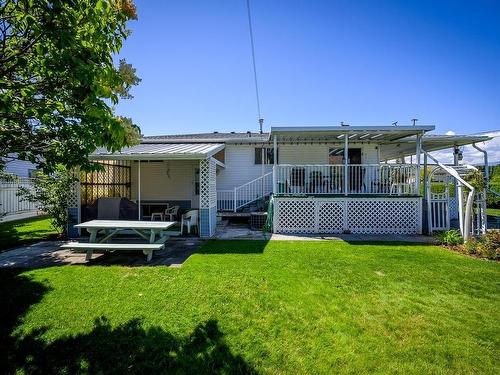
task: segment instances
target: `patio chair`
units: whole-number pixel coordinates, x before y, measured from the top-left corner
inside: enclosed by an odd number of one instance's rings
[[[151,216],[150,220],[153,221],[162,221],[164,220],[164,216],[163,213],[159,212],[155,212],[151,214]]]
[[[185,225],[187,226],[188,234],[192,233],[191,232],[191,228],[192,226],[196,226],[197,230],[197,232],[199,232],[198,223],[198,210],[190,210],[181,216],[181,235],[183,234],[183,230]]]
[[[166,220],[168,217],[169,221],[176,221],[178,213],[180,206],[173,206],[168,208],[167,208],[164,213],[164,219]]]

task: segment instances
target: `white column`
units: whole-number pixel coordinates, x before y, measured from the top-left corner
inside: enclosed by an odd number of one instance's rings
[[[348,155],[348,133],[344,134],[344,195],[348,196],[349,178]]]
[[[141,220],[142,217],[141,212],[141,162],[142,161],[138,160],[138,197],[137,201],[138,207],[138,220]]]
[[[273,152],[274,156],[273,165],[273,194],[275,194],[278,192],[277,185],[277,153],[277,137],[275,134],[273,141]]]
[[[431,215],[430,217],[429,213],[431,209],[428,191],[428,171],[427,167],[428,163],[428,158],[426,153],[424,153],[424,164],[423,181],[424,201],[425,207],[427,211],[427,216],[426,218],[428,222],[427,225],[427,234],[431,234],[430,226],[429,222]]]
[[[421,152],[422,134],[418,134],[417,136],[416,143],[416,169],[415,188],[415,192],[418,196],[420,193],[420,170],[421,156]]]

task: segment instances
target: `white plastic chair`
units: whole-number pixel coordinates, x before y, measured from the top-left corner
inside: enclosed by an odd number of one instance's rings
[[[188,234],[192,233],[191,232],[191,228],[192,226],[196,226],[198,231],[199,230],[198,225],[198,210],[190,210],[181,216],[181,236],[183,233],[183,229],[185,224],[187,226]]]
[[[175,221],[176,217],[177,217],[178,211],[180,207],[178,206],[173,206],[166,209],[164,215],[165,221],[168,217],[169,221]]]

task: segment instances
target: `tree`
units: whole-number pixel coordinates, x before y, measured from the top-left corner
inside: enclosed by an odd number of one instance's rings
[[[91,169],[95,167],[87,158],[98,146],[113,151],[138,143],[140,137],[139,128],[129,119],[114,115],[114,107],[120,99],[131,99],[130,88],[140,82],[133,67],[122,59],[116,67],[112,57],[119,52],[123,42],[131,33],[126,27],[127,21],[137,19],[135,6],[131,0],[0,0],[0,157],[16,152],[20,158],[39,164],[47,173],[53,171],[60,162],[68,168],[79,166],[83,169]]]

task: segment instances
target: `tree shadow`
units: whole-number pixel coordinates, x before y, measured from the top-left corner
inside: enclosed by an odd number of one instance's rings
[[[33,374],[85,373],[92,374],[163,374],[172,373],[189,374],[253,374],[257,372],[240,356],[232,354],[224,339],[216,320],[210,320],[197,326],[189,336],[179,338],[158,327],[143,329],[141,320],[136,319],[114,328],[104,316],[95,321],[93,329],[89,332],[60,338],[48,343],[42,338],[45,330],[41,329],[21,338],[16,341],[9,371]]]
[[[12,354],[11,349],[14,345],[15,341],[11,335],[15,327],[20,323],[22,318],[32,305],[38,303],[49,289],[41,283],[33,281],[30,277],[20,274],[26,270],[20,269],[0,269],[0,299],[1,303],[0,314],[0,369],[6,369],[9,362],[10,356]]]

